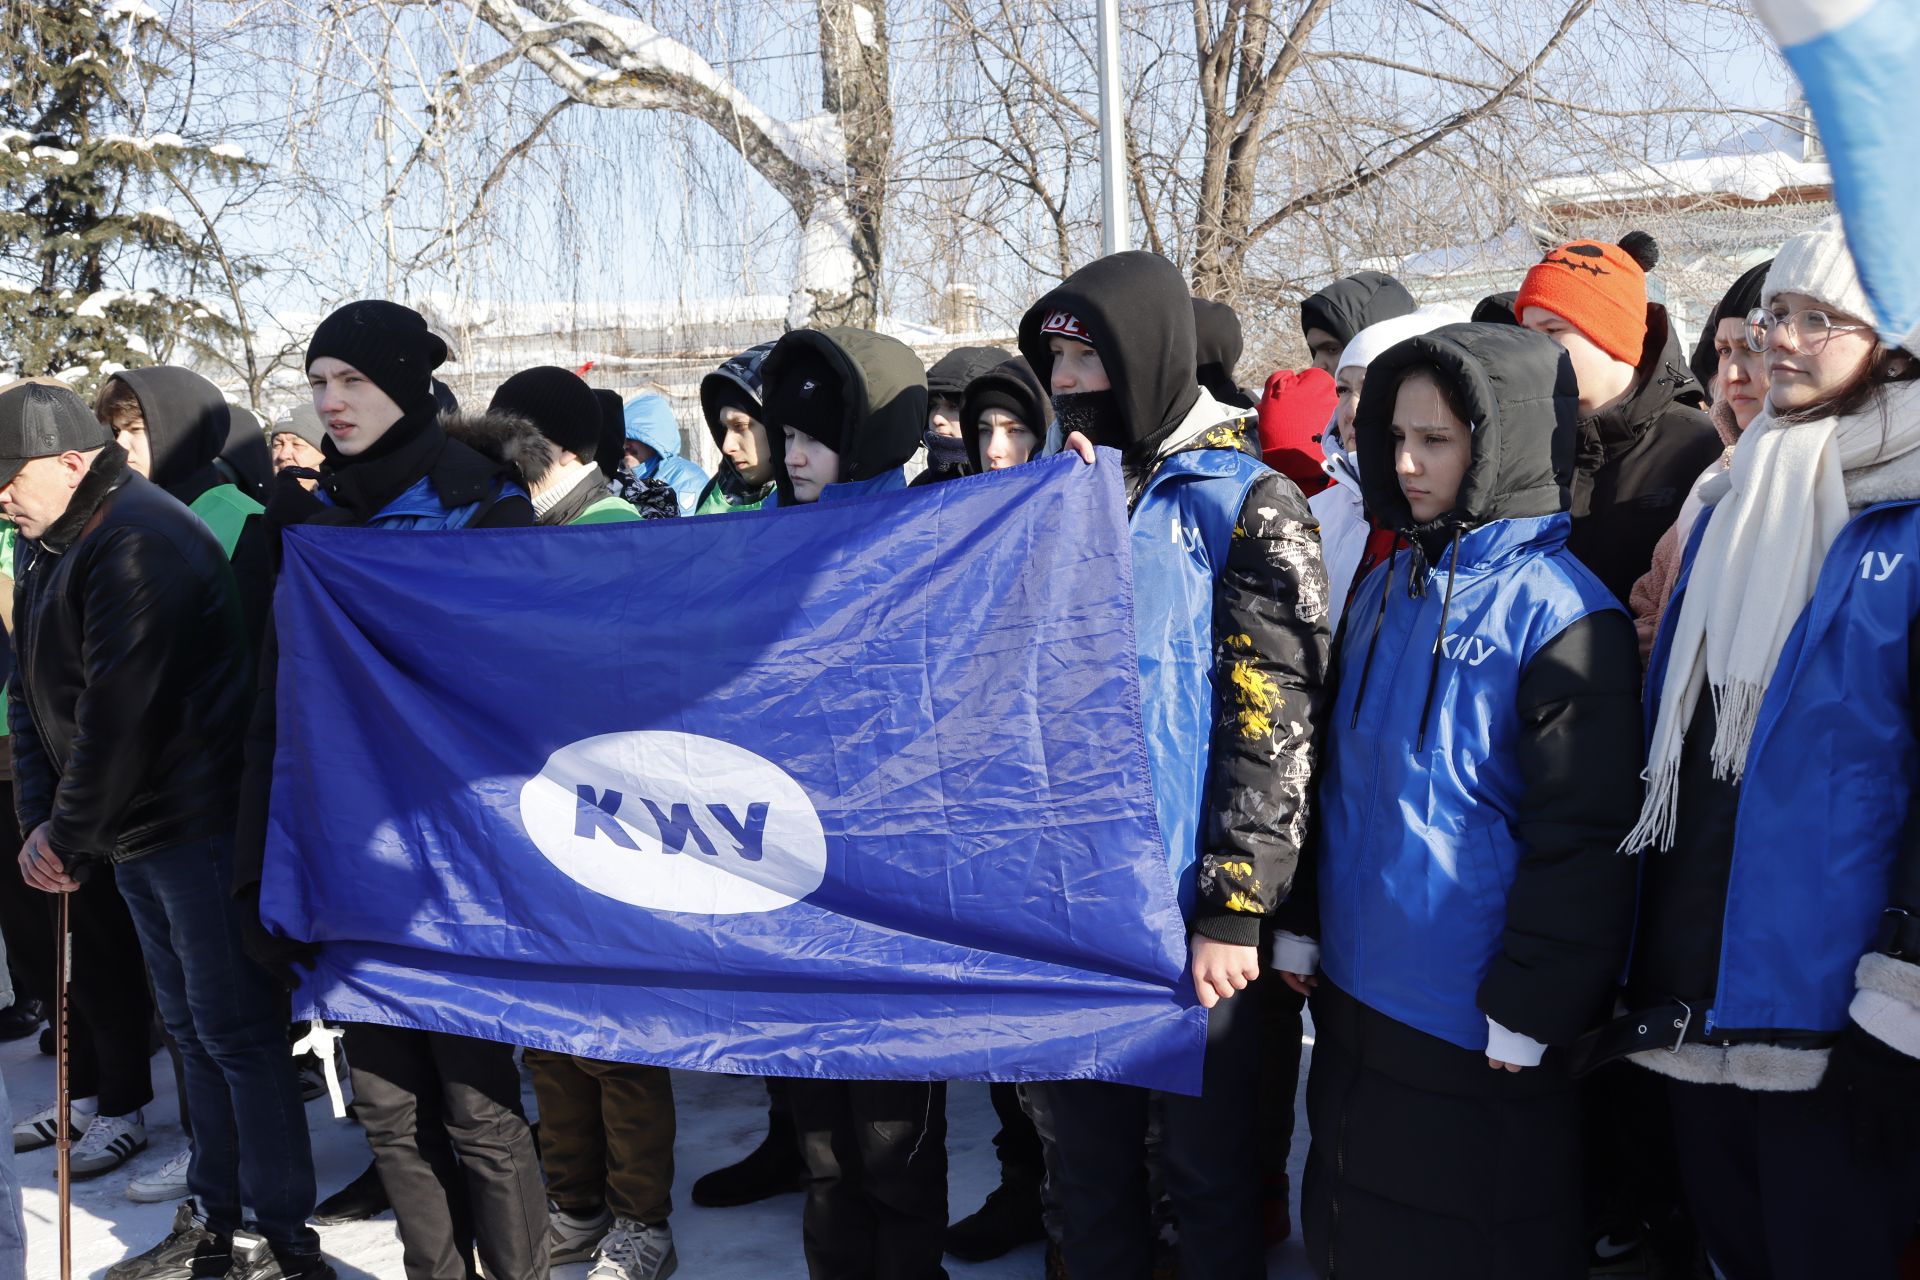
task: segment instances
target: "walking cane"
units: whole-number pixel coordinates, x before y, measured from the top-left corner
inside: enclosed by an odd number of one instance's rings
[[[71,1280],[71,1215],[69,1029],[69,985],[71,962],[70,894],[62,892],[59,896],[59,929],[57,965],[57,994],[55,1012],[56,1071],[56,1130],[60,1280]]]

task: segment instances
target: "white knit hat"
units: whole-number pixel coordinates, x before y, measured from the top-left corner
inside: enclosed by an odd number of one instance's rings
[[[1375,358],[1400,342],[1450,324],[1468,322],[1470,317],[1459,308],[1446,304],[1430,304],[1405,315],[1376,323],[1358,332],[1343,351],[1336,364],[1336,372],[1352,366],[1368,367]]]
[[[1762,290],[1761,307],[1769,306],[1777,295],[1789,292],[1802,294],[1847,315],[1872,322],[1873,309],[1859,278],[1837,213],[1786,241],[1774,259]]]

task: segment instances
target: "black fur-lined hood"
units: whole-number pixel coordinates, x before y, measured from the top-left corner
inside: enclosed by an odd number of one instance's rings
[[[487,458],[510,468],[521,485],[531,494],[538,488],[553,465],[553,449],[549,442],[531,422],[517,415],[491,410],[483,412],[442,414],[438,420],[448,438],[461,442]]]

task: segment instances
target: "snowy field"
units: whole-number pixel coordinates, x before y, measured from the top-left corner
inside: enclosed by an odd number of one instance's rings
[[[801,1196],[789,1195],[747,1207],[713,1210],[694,1207],[687,1196],[693,1179],[747,1153],[765,1132],[765,1092],[755,1080],[675,1072],[678,1127],[673,1225],[680,1263],[678,1276],[699,1280],[804,1280],[805,1268],[800,1245]],[[182,1147],[169,1058],[163,1051],[152,1060],[156,1101],[147,1111],[149,1149],[120,1170],[74,1188],[74,1277],[99,1277],[110,1264],[161,1239],[170,1224],[174,1205],[137,1205],[124,1198],[124,1187],[132,1177],[157,1167]],[[949,1090],[950,1204],[955,1218],[973,1211],[998,1179],[990,1140],[997,1125],[983,1084],[961,1083]],[[402,1280],[401,1252],[390,1212],[368,1222],[321,1228],[324,1246],[343,1280]],[[29,1278],[51,1280],[59,1274],[54,1151],[49,1148],[15,1157],[25,1194]],[[321,1196],[330,1194],[360,1172],[370,1157],[359,1131],[350,1121],[335,1121],[324,1097],[307,1105]],[[16,1118],[52,1103],[55,1084],[53,1063],[30,1038],[0,1046],[0,1064]],[[1043,1250],[1035,1244],[989,1264],[970,1265],[947,1260],[951,1280],[1041,1280]],[[1297,1237],[1272,1252],[1269,1280],[1306,1280],[1311,1275]],[[1303,1119],[1292,1160],[1296,1193],[1305,1149]],[[585,1280],[586,1263],[555,1268],[555,1280]]]

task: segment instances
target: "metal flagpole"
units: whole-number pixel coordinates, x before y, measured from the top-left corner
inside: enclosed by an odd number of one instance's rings
[[[1128,217],[1126,204],[1125,117],[1123,106],[1119,51],[1120,28],[1118,0],[1098,0],[1098,16],[1102,237],[1102,255],[1123,251],[1129,247]]]

